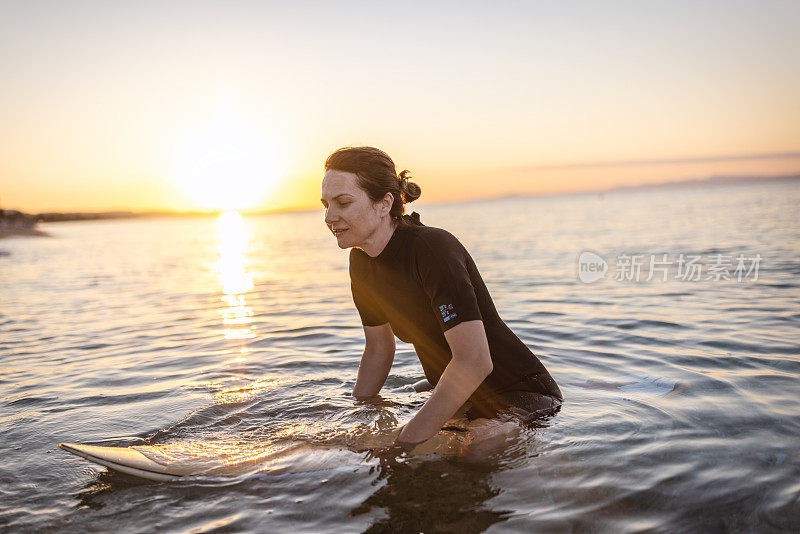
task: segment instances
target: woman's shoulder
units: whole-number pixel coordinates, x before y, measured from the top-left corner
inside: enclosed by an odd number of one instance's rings
[[[452,250],[465,250],[458,238],[448,231],[441,228],[430,226],[417,226],[413,227],[408,227],[413,236],[409,244],[415,248],[422,249],[423,252],[444,252]]]
[[[356,273],[362,271],[365,267],[369,257],[364,251],[356,247],[351,247],[350,249],[348,265],[351,278]]]

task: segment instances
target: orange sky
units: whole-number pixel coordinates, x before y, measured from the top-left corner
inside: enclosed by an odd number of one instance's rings
[[[788,2],[708,2],[700,6],[658,2],[540,4],[500,3],[427,3],[380,6],[373,3],[304,3],[299,7],[267,3],[194,2],[190,4],[79,2],[4,2],[0,7],[0,206],[35,212],[52,210],[264,208],[317,207],[324,158],[339,146],[369,144],[386,150],[401,168],[412,169],[427,202],[516,194],[577,191],[720,174],[784,174],[800,172],[800,68],[795,55],[800,46],[799,4]]]

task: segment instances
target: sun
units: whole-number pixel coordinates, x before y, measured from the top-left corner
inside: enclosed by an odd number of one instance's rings
[[[219,210],[240,210],[262,207],[269,195],[274,190],[280,179],[283,171],[276,142],[266,131],[229,110],[222,110],[207,120],[192,126],[177,142],[173,155],[172,176],[193,206],[200,209]]]

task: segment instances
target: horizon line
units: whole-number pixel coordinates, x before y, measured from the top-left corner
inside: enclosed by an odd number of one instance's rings
[[[664,166],[697,163],[778,159],[800,159],[800,150],[794,151],[732,155],[694,156],[690,157],[668,158],[636,159],[580,162],[557,164],[552,164],[517,167],[513,169],[517,172],[536,170],[549,170],[591,168],[648,166]]]

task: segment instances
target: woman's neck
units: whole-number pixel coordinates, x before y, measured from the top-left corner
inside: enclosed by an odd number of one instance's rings
[[[385,248],[395,231],[398,223],[392,220],[390,220],[389,224],[379,226],[368,241],[370,241],[359,247],[371,257],[377,257]]]

